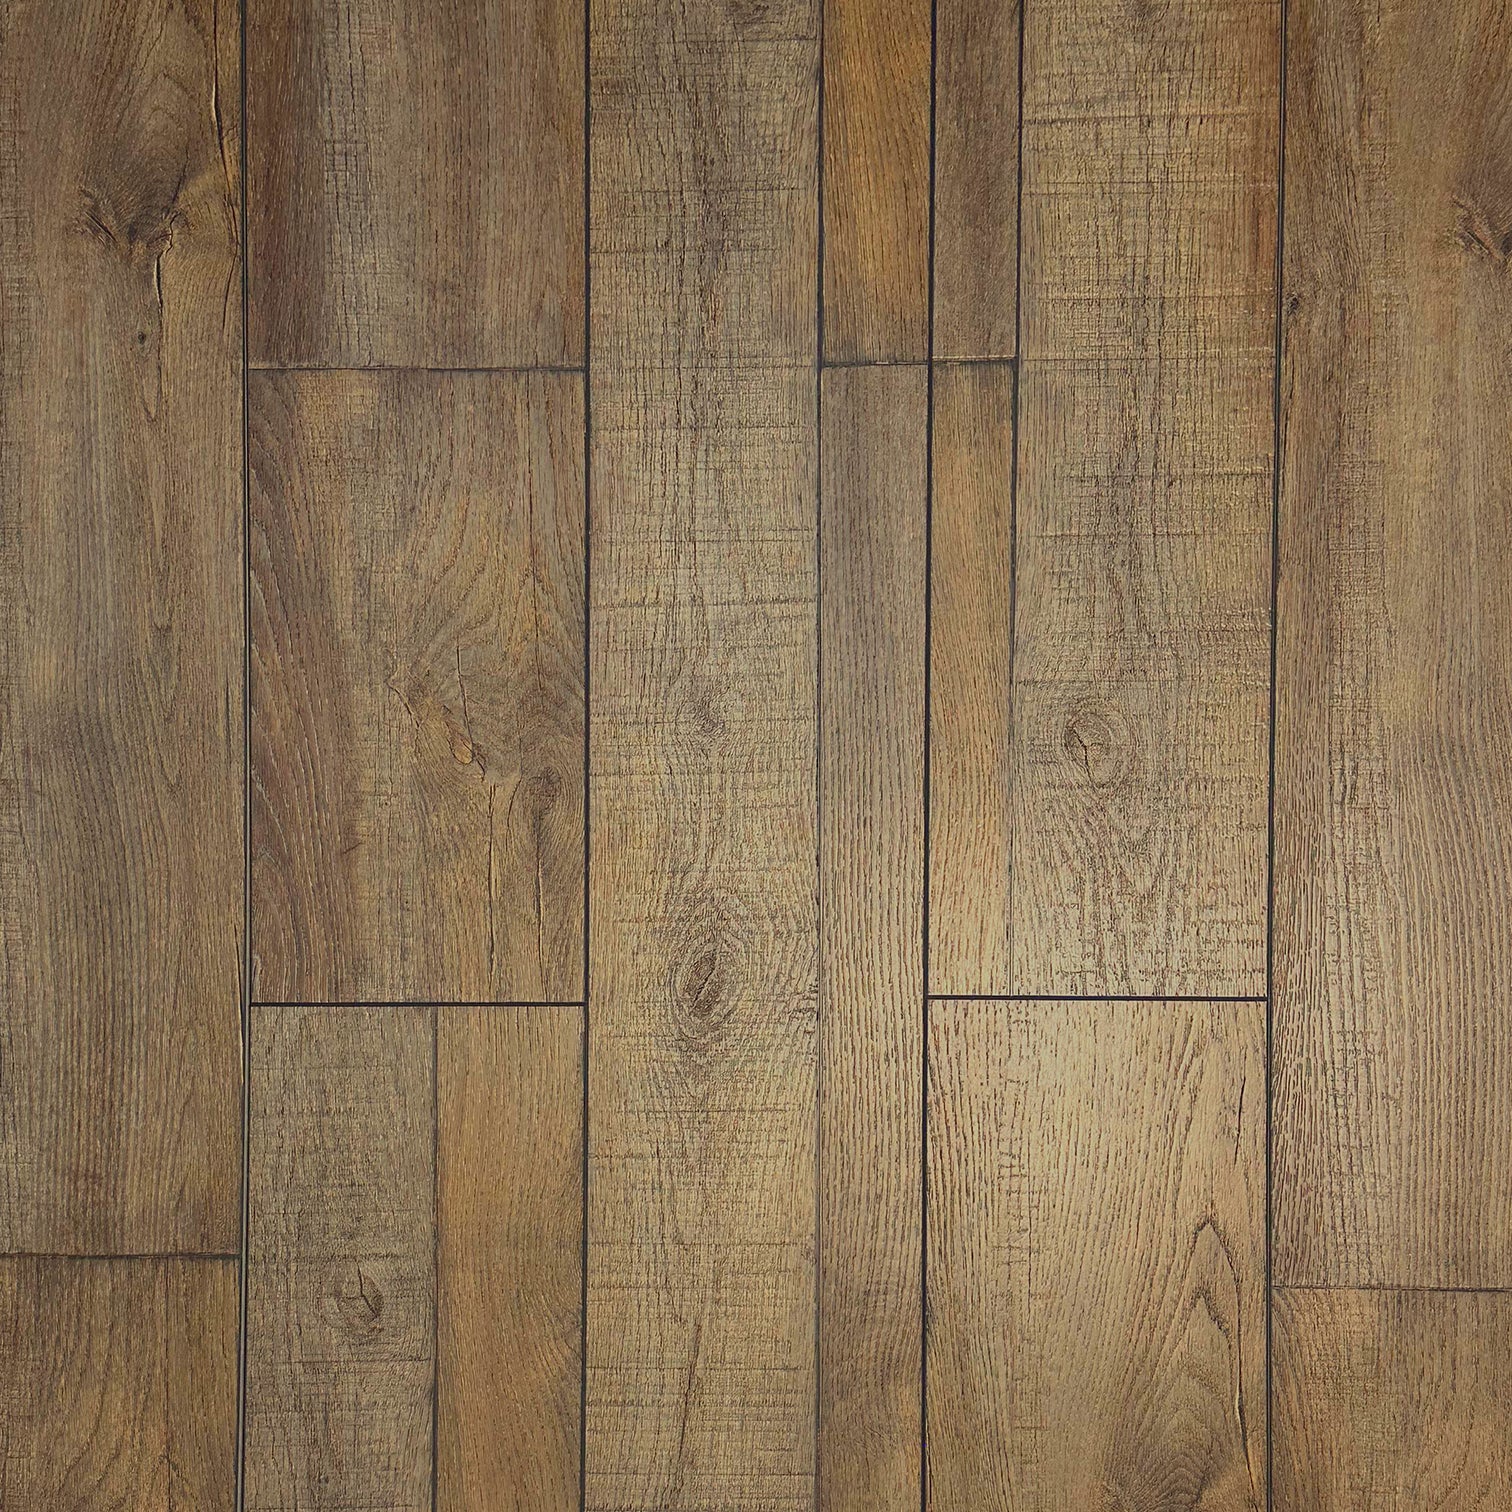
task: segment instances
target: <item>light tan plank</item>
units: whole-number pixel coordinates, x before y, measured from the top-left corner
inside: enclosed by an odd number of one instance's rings
[[[934,1512],[1003,1512],[1054,1507],[1162,1507],[1258,1512],[1266,1505],[1264,1015],[1259,1004],[1122,1003],[932,1004],[930,1039],[928,1474]]]
[[[581,993],[583,753],[583,521],[581,380],[572,375],[255,374],[252,382],[253,760],[253,989],[259,1001],[570,1001]]]
[[[920,1467],[923,929],[923,808],[927,374],[922,366],[830,370],[823,379],[821,513],[821,1109],[819,1505],[823,1512],[918,1512]]]
[[[1276,1279],[1288,1283],[1512,1286],[1512,908],[1512,620],[1512,516],[1506,507],[1512,460],[1505,419],[1512,389],[1505,358],[1512,299],[1506,279],[1512,152],[1512,21],[1498,5],[1305,3],[1295,6],[1289,86],[1283,492],[1281,501],[1276,814]]]

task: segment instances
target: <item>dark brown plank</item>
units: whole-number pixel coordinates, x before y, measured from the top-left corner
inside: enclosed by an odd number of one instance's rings
[[[66,7],[12,0],[0,21],[0,1109],[0,1249],[77,1253],[234,1250],[239,1232],[240,984],[243,850],[240,290],[236,7],[203,0],[86,0]]]
[[[261,1001],[569,1001],[581,993],[583,520],[581,380],[572,375],[256,374],[252,382],[253,762],[253,992]]]
[[[825,1512],[918,1512],[920,1469],[924,723],[927,374],[922,366],[830,370],[823,379],[821,513],[821,879],[819,1507]]]
[[[249,342],[253,363],[280,366],[427,366],[482,367],[578,364],[583,358],[583,11],[579,0],[445,0],[262,0],[248,12]]]

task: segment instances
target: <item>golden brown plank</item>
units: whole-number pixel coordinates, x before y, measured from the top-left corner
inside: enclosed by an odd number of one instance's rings
[[[423,366],[484,367],[577,364],[583,357],[583,12],[579,0],[445,0],[263,0],[248,11],[249,342],[252,362],[280,366]]]
[[[920,1470],[923,899],[923,793],[927,375],[923,367],[867,367],[828,371],[823,381],[821,696],[821,1108],[819,1505],[825,1512],[918,1512]]]
[[[438,1463],[438,1512],[574,1512],[579,1504],[579,1428],[581,1372],[582,1108],[582,1018],[579,1010],[551,1008],[455,1009],[440,1014],[438,1061]]]
[[[260,1001],[570,1001],[581,985],[583,520],[581,380],[571,375],[255,374],[252,382],[253,762],[253,991]]]
[[[586,1494],[592,1512],[660,1512],[669,1506],[812,1512],[815,1414],[816,687],[817,6],[810,0],[681,9],[640,0],[595,0],[592,10],[593,556],[589,1203]]]
[[[1506,507],[1512,455],[1504,423],[1512,389],[1504,357],[1512,294],[1506,280],[1508,207],[1512,204],[1512,17],[1488,2],[1445,8],[1399,0],[1383,7],[1308,1],[1295,7],[1289,54],[1283,485],[1279,552],[1276,867],[1276,1279],[1288,1283],[1512,1286],[1512,950],[1512,650],[1512,516]]]
[[[934,1003],[930,1027],[928,1448],[934,1512],[981,1512],[1040,1507],[1180,1507],[1215,1512],[1259,1512],[1266,1504],[1264,1013],[1259,1003]]]
[[[55,5],[13,0],[0,28],[0,860],[0,1249],[80,1253],[234,1250],[239,1230],[240,984],[243,849],[240,316],[236,7],[201,0]]]
[[[1434,1292],[1280,1290],[1275,1297],[1275,1510],[1285,1512],[1496,1512],[1512,1504],[1512,1295]]]

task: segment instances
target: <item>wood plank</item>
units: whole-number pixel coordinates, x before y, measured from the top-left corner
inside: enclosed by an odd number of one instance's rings
[[[1017,352],[1020,78],[1020,6],[1016,0],[936,0],[935,284],[934,354],[937,358],[1008,359]]]
[[[931,90],[931,8],[927,0],[825,0],[823,66],[824,358],[837,362],[922,360],[928,355]]]
[[[1257,1512],[1266,1506],[1264,1012],[1259,1003],[934,1003],[930,1025],[928,1471],[934,1512],[983,1512],[1048,1507],[1174,1507]]]
[[[583,766],[583,414],[581,380],[569,374],[255,374],[251,385],[253,636],[253,987],[259,1001],[570,1001],[581,993]]]
[[[1512,769],[1512,629],[1506,610],[1512,580],[1511,451],[1504,420],[1512,392],[1504,358],[1512,295],[1505,281],[1507,208],[1512,197],[1512,18],[1488,2],[1445,9],[1397,0],[1384,6],[1306,1],[1296,8],[1289,77],[1283,483],[1279,551],[1276,866],[1276,1279],[1289,1283],[1512,1286],[1512,1098]]]
[[[176,1512],[220,1512],[233,1505],[235,1484],[238,1287],[234,1260],[88,1260],[8,1257],[0,1260],[0,1356],[7,1362],[0,1384],[0,1503],[45,1512],[114,1512],[121,1508],[172,1508]]]
[[[263,0],[248,10],[249,347],[252,363],[279,366],[419,366],[484,367],[581,364],[583,358],[583,12],[578,0],[501,0],[435,5],[419,0]]]
[[[579,1505],[581,1348],[582,1134],[582,1014],[578,1009],[458,1009],[443,1012],[439,1022],[437,1196],[438,1512],[575,1512]]]
[[[331,1512],[380,1507],[389,1512],[431,1512],[435,1305],[433,1009],[389,1007],[257,1009],[253,1011],[247,1399],[245,1486],[248,1512]]]
[[[1282,1512],[1491,1512],[1512,1503],[1512,1295],[1432,1292],[1279,1290],[1275,1297],[1275,1508]]]
[[[814,1494],[817,924],[816,701],[817,8],[813,0],[677,9],[639,0],[595,0],[592,10],[593,556],[589,1206],[586,1503],[591,1512],[738,1507],[811,1512]]]
[[[238,1240],[243,755],[238,52],[237,8],[204,0],[88,0],[62,9],[36,0],[10,0],[0,23],[0,1101],[0,1250],[80,1253],[235,1250]]]
[[[824,1512],[918,1512],[920,1473],[924,736],[927,374],[922,366],[835,369],[823,375],[821,514],[821,879],[819,1508]]]

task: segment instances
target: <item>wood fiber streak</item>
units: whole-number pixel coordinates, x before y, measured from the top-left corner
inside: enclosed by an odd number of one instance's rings
[[[0,1250],[55,1252],[230,1251],[238,1243],[242,834],[241,360],[236,8],[203,0],[84,0],[66,7],[11,0],[0,14]]]
[[[255,1009],[253,1013],[246,1460],[247,1512],[432,1512],[435,1273],[433,1009],[388,1007]]]
[[[259,1001],[560,1001],[581,992],[583,765],[583,410],[581,380],[573,375],[255,374],[252,382],[253,900],[254,994]]]
[[[920,1459],[923,933],[923,793],[927,375],[921,366],[830,370],[823,378],[821,512],[821,1106],[819,1506],[822,1512],[918,1512]]]
[[[817,12],[810,0],[719,0],[691,11],[643,0],[595,0],[592,9],[592,561],[588,1330],[586,1502],[592,1512],[811,1512],[814,1497],[817,968],[816,664]]]
[[[1259,1512],[1266,1507],[1264,1015],[1260,1004],[1084,1003],[933,1004],[930,1041],[928,1453],[932,1512],[1022,1512],[1080,1507]]]
[[[249,341],[253,365],[489,367],[580,364],[583,359],[583,12],[580,0],[260,0],[248,10]]]
[[[1289,51],[1283,475],[1279,552],[1276,864],[1276,1279],[1286,1283],[1512,1286],[1512,928],[1512,624],[1507,613],[1512,577],[1512,443],[1507,432],[1512,321],[1512,19],[1501,4],[1303,3],[1295,5]]]

